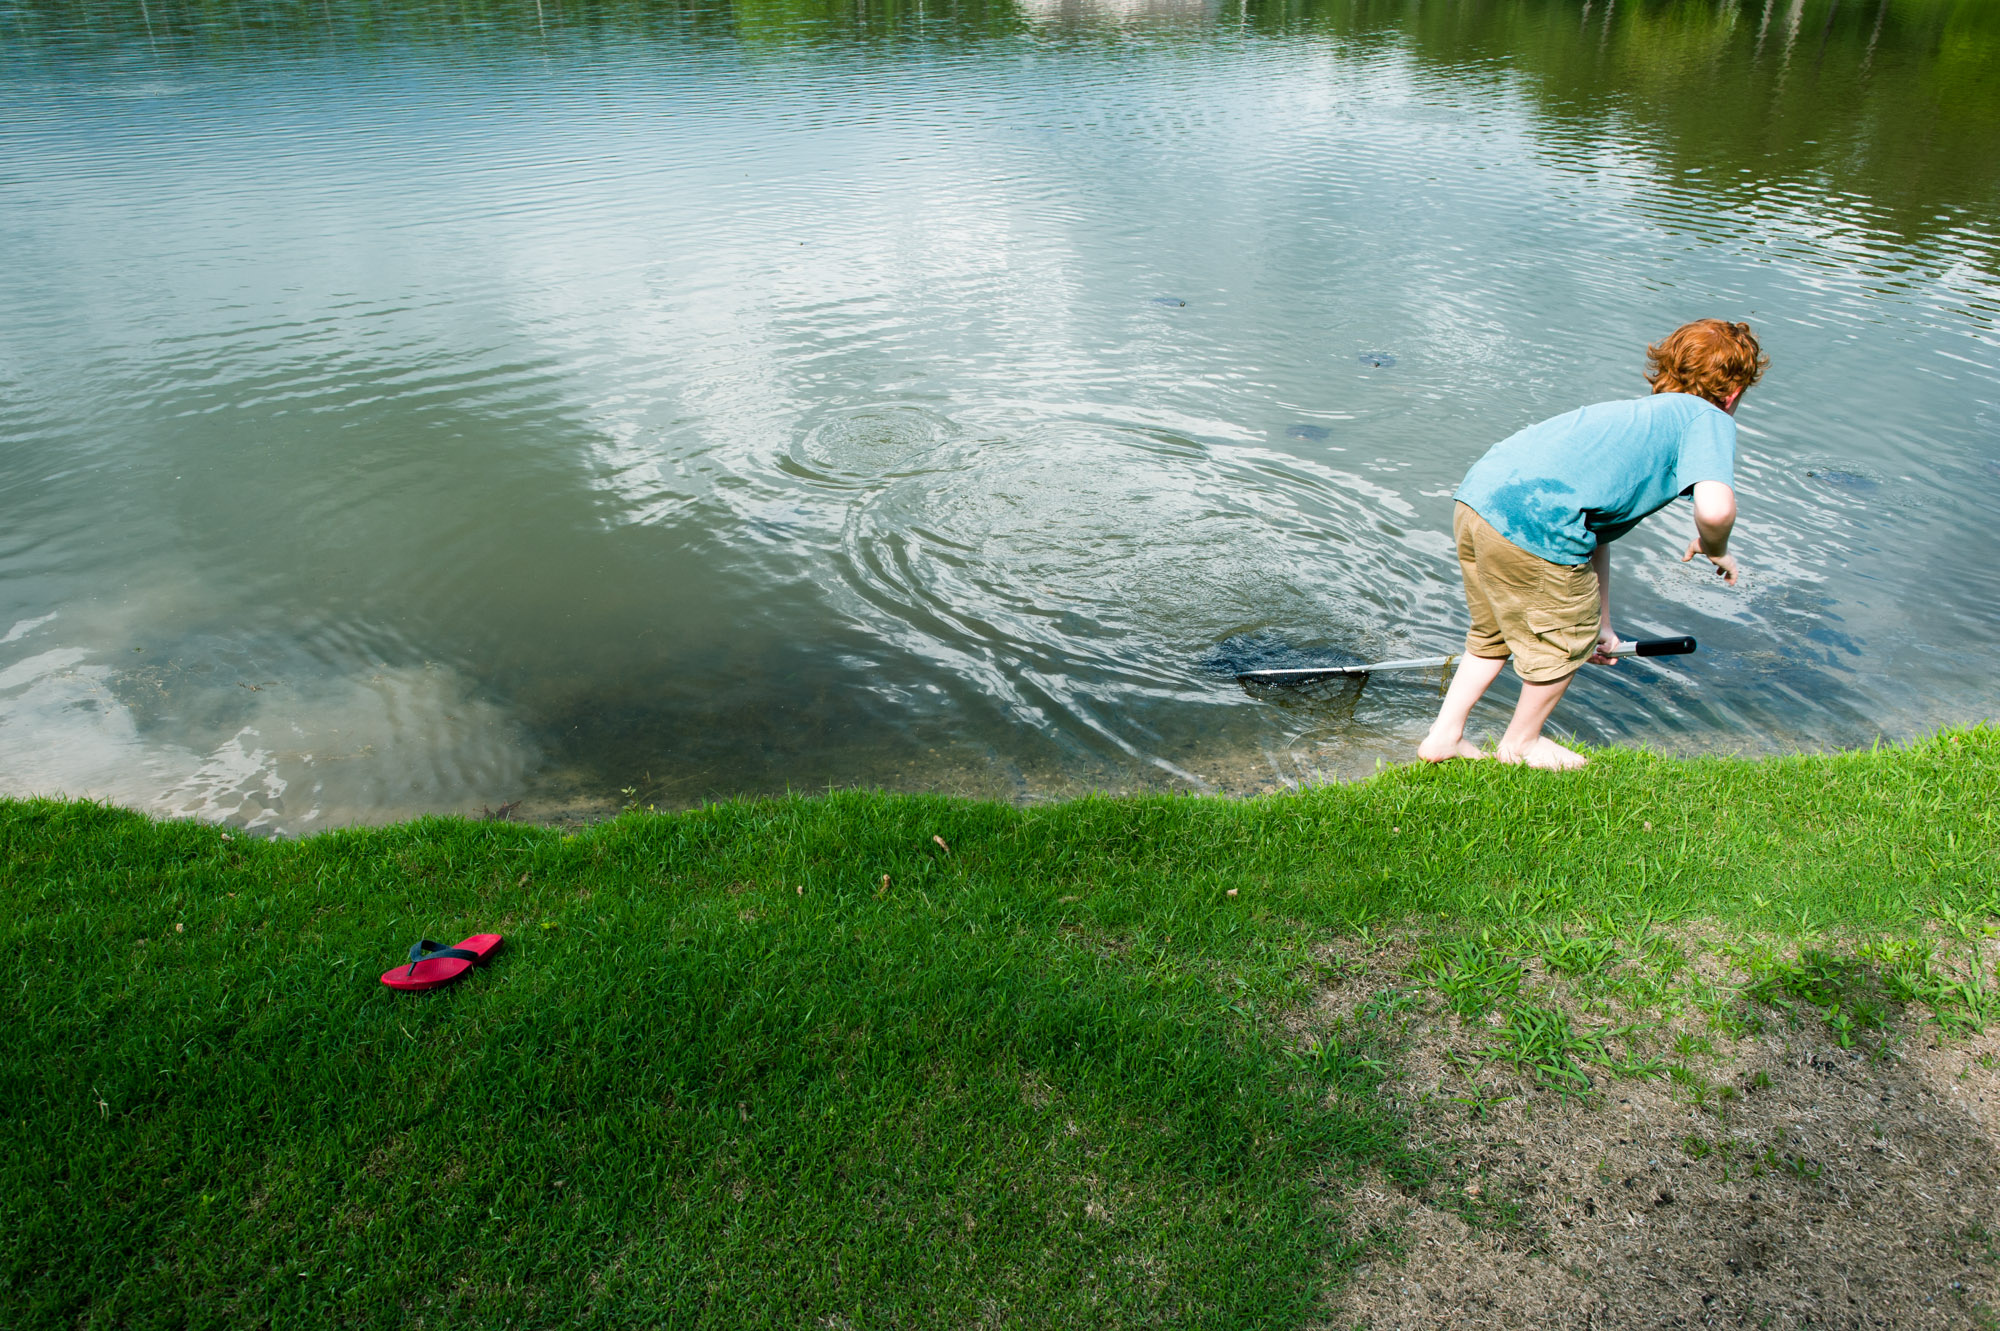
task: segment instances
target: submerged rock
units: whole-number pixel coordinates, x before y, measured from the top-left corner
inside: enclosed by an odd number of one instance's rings
[[[1827,484],[1853,490],[1870,491],[1879,488],[1879,481],[1860,473],[1834,469],[1813,469],[1805,473],[1808,478],[1815,479]]]

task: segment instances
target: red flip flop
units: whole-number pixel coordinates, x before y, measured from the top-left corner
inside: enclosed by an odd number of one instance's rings
[[[411,946],[408,966],[395,968],[383,974],[380,981],[385,985],[398,990],[417,991],[433,989],[457,980],[475,965],[484,964],[501,945],[503,936],[495,934],[480,934],[469,937],[456,946],[447,947],[426,938]]]

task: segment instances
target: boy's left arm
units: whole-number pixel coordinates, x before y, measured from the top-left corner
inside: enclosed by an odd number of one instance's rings
[[[1734,586],[1740,575],[1740,569],[1734,557],[1728,554],[1729,541],[1737,511],[1734,491],[1729,485],[1714,481],[1702,481],[1693,486],[1693,494],[1696,535],[1681,560],[1685,564],[1699,554],[1709,559],[1716,571],[1729,585]]]
[[[1590,561],[1597,578],[1600,608],[1600,637],[1597,651],[1589,658],[1591,664],[1616,664],[1617,658],[1606,653],[1622,644],[1611,625],[1610,602],[1610,585],[1609,542],[1600,542],[1592,553]]]

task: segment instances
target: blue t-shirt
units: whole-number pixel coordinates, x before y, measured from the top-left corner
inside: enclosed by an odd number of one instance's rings
[[[1667,392],[1648,397],[1596,404],[1535,424],[1494,445],[1468,472],[1456,495],[1512,543],[1551,562],[1567,565],[1586,563],[1599,545],[1614,540],[1703,480],[1733,485],[1736,428],[1732,417],[1706,400],[1690,394]]]

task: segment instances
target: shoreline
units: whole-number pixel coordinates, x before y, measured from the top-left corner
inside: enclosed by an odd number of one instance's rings
[[[941,799],[1022,809],[1051,808],[1081,800],[1212,799],[1228,803],[1364,785],[1389,773],[1425,766],[1415,755],[1416,738],[1375,736],[1367,743],[1295,744],[1286,750],[1217,754],[1193,760],[1200,787],[1168,772],[1157,782],[1097,785],[1056,772],[1033,781],[1018,773],[997,780],[966,762],[943,768],[923,785],[835,784],[820,787],[669,797],[667,781],[646,782],[601,795],[608,782],[577,772],[547,774],[474,805],[353,810],[344,817],[295,828],[281,813],[263,809],[252,815],[173,811],[163,805],[169,796],[143,803],[107,795],[0,791],[0,803],[96,803],[157,821],[197,823],[263,839],[297,840],[345,830],[390,827],[426,819],[506,822],[573,832],[637,812],[677,816],[720,805],[777,803],[839,795],[859,795],[892,799]],[[1936,736],[1980,731],[1996,723],[1986,719],[1960,725],[1943,725],[1898,739],[1878,738],[1870,745],[1722,745],[1723,736],[1677,735],[1678,742],[1592,745],[1553,727],[1558,742],[1590,755],[1690,763],[1717,761],[1758,763],[1835,758],[1923,744]],[[1499,732],[1497,726],[1474,734],[1489,745]]]

